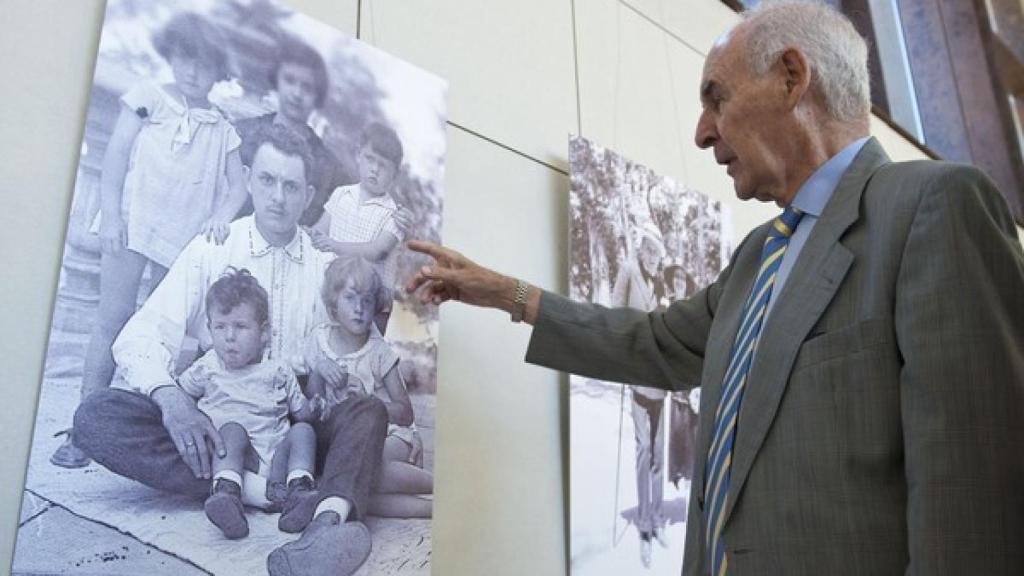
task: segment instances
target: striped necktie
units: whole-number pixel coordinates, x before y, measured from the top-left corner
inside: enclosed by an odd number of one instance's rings
[[[763,247],[760,268],[743,310],[742,319],[730,357],[714,421],[714,430],[709,454],[704,496],[706,507],[706,540],[713,576],[724,576],[727,572],[727,561],[722,535],[731,468],[733,445],[740,405],[749,370],[757,347],[764,317],[778,270],[792,234],[803,215],[797,208],[787,207],[781,216],[775,220]]]

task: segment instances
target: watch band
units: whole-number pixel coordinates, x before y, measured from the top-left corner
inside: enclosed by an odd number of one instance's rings
[[[516,291],[511,311],[510,310],[511,321],[515,323],[523,322],[525,314],[527,297],[530,286],[527,282],[517,279]]]

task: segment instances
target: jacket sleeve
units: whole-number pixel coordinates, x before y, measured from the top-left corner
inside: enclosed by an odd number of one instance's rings
[[[904,437],[909,563],[907,574],[1024,574],[1024,404],[1024,260],[1013,223],[1002,197],[988,179],[974,168],[959,166],[945,171],[924,190],[903,251],[895,298],[896,336],[904,363],[900,374],[901,414]]]
[[[607,308],[599,305],[575,302],[550,292],[544,292],[526,356],[527,362],[583,376],[623,383],[638,383],[668,390],[684,390],[699,386],[707,340],[721,293],[731,271],[730,266],[709,286],[687,299],[675,302],[666,309],[650,312],[627,308]]]

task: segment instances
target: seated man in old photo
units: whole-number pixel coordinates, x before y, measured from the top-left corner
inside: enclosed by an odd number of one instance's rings
[[[301,379],[307,371],[303,358],[304,340],[310,329],[325,318],[319,303],[320,287],[327,255],[314,249],[308,235],[297,224],[315,192],[307,179],[312,161],[308,143],[288,129],[270,126],[257,134],[258,144],[245,177],[255,210],[254,215],[236,220],[224,245],[217,245],[197,236],[184,250],[142,308],[128,322],[112,347],[113,356],[131,390],[109,389],[96,392],[83,403],[75,414],[76,443],[93,459],[110,470],[154,488],[203,500],[211,493],[211,458],[225,456],[221,435],[186,393],[175,384],[175,369],[186,338],[197,340],[202,351],[212,346],[205,308],[206,292],[228,267],[247,269],[267,289],[271,330],[268,348],[268,358],[290,366]],[[372,396],[355,396],[334,407],[328,420],[318,425],[320,488],[284,510],[304,535],[270,553],[268,564],[271,575],[314,574],[351,574],[364,562],[370,551],[370,533],[361,522],[379,469],[389,416],[382,402]],[[262,491],[243,488],[249,502],[257,504]]]

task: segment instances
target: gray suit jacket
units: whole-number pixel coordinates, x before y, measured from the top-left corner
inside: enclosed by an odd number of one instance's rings
[[[808,240],[765,326],[740,409],[724,530],[731,575],[962,575],[1024,574],[1024,257],[1005,203],[991,182],[975,168],[940,162],[891,163],[874,138],[864,146],[844,176]],[[754,229],[738,248],[729,267],[705,290],[660,312],[650,313],[575,303],[545,292],[526,361],[587,376],[623,382],[641,382],[676,390],[702,385],[697,457],[690,501],[684,575],[707,574],[702,494],[711,427],[730,350],[770,224]]]

